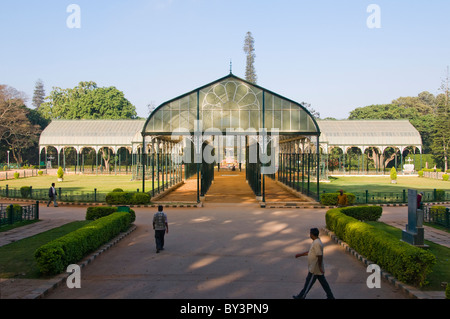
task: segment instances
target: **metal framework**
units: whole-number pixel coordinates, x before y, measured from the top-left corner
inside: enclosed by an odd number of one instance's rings
[[[155,184],[155,164],[154,157],[163,152],[169,166],[177,171],[181,171],[184,165],[185,177],[197,174],[197,201],[205,195],[214,177],[214,165],[220,166],[220,159],[224,152],[224,144],[233,139],[233,149],[237,151],[240,163],[245,165],[247,180],[257,197],[265,202],[265,174],[297,189],[300,184],[299,171],[301,166],[303,181],[307,175],[308,182],[313,174],[317,176],[317,196],[319,192],[319,142],[320,130],[314,118],[302,105],[231,74],[162,104],[153,111],[147,120],[142,131],[143,156],[142,187],[144,192],[146,180],[151,180]],[[300,190],[310,194],[309,182],[306,189],[302,183]],[[316,156],[312,157],[312,150],[316,151]],[[147,179],[146,174],[152,175]]]

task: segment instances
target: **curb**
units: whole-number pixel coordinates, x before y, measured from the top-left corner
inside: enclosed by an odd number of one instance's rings
[[[50,292],[64,283],[71,274],[72,273],[63,273],[56,276],[51,279],[46,283],[35,289],[30,293],[21,299],[40,299],[46,296]],[[134,231],[137,227],[136,225],[132,225],[126,232],[121,233],[112,240],[102,246],[96,251],[92,254],[84,259],[78,264],[82,269],[91,263],[100,255],[104,252],[111,248],[120,241]]]
[[[381,270],[381,276],[387,280],[391,284],[405,293],[409,297],[415,299],[430,299],[430,297],[427,297],[425,293],[412,286],[406,284],[401,282],[391,274],[382,269]],[[331,231],[325,228],[321,229],[337,243],[343,247],[344,247],[347,252],[354,256],[357,260],[361,261],[364,265],[368,266],[372,264],[376,264],[358,253],[345,242],[343,241]]]

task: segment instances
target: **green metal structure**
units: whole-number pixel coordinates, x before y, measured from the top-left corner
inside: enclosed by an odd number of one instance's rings
[[[157,182],[160,186],[162,178],[169,176],[170,182],[178,182],[184,173],[184,179],[197,174],[197,201],[205,195],[214,177],[214,166],[220,167],[220,160],[226,151],[227,145],[231,143],[240,167],[244,165],[248,182],[258,198],[265,202],[264,179],[266,175],[276,179],[294,188],[309,194],[313,193],[304,180],[310,181],[313,176],[317,178],[317,196],[319,192],[319,142],[320,130],[314,118],[304,106],[266,89],[231,74],[164,103],[155,109],[148,118],[142,130],[143,147],[142,160],[142,188],[145,192],[145,182],[151,180],[153,191]]]

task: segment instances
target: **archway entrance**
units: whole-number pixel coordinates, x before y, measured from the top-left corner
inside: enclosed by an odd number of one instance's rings
[[[181,176],[186,180],[194,176],[196,183],[196,201],[200,202],[210,189],[213,182],[220,172],[240,172],[227,176],[245,174],[245,181],[254,193],[254,198],[259,201],[266,202],[266,179],[271,178],[293,189],[314,196],[319,195],[319,141],[320,131],[316,122],[309,112],[300,104],[230,74],[225,77],[164,103],[154,110],[147,120],[142,131],[143,140],[142,189],[146,191],[146,183],[151,182],[152,188],[167,187],[179,181]],[[237,187],[234,192],[223,189],[223,195],[237,196]],[[317,179],[314,191],[311,186],[312,177]]]

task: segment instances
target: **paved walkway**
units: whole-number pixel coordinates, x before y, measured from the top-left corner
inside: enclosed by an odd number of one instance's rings
[[[116,244],[114,248],[103,253],[82,270],[82,289],[69,289],[63,284],[47,293],[46,298],[77,299],[93,298],[182,299],[225,299],[229,298],[262,299],[289,299],[301,289],[306,275],[306,258],[294,259],[294,254],[308,249],[311,241],[308,236],[310,227],[325,227],[325,209],[278,209],[262,208],[255,204],[217,203],[208,203],[202,208],[164,208],[169,217],[170,231],[166,238],[166,250],[159,254],[155,254],[153,234],[151,223],[154,208],[136,208],[136,229]],[[381,289],[369,289],[366,284],[367,277],[366,266],[323,233],[321,237],[325,245],[326,276],[336,297],[340,299],[402,299],[411,297],[400,288],[393,285],[383,278]],[[84,220],[86,207],[61,206],[57,208],[42,205],[40,211],[42,221],[22,229],[21,235],[27,237],[44,230],[41,225],[48,225],[54,222],[54,227],[69,220]],[[41,280],[1,279],[0,284],[1,298],[25,298],[46,282]],[[406,219],[406,207],[384,207],[383,219],[393,222]],[[317,283],[308,295],[309,299],[321,299],[325,295]],[[443,298],[443,292],[417,292],[416,296],[423,298]],[[16,232],[8,232],[0,234],[3,241],[19,239]]]

